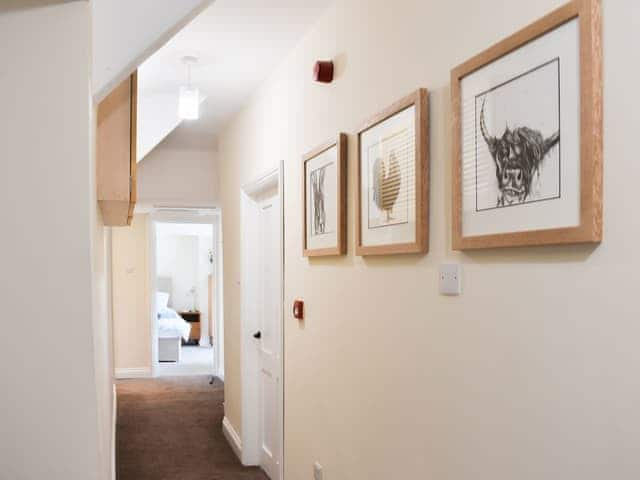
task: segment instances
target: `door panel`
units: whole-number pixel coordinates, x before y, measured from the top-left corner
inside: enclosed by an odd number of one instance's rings
[[[261,338],[259,342],[260,354],[261,412],[261,435],[260,439],[261,465],[272,480],[280,480],[280,467],[279,462],[281,447],[281,417],[279,397],[281,389],[280,366],[281,336],[281,308],[282,302],[280,286],[281,276],[280,227],[278,195],[261,204],[260,219],[261,295],[262,299],[260,313]]]

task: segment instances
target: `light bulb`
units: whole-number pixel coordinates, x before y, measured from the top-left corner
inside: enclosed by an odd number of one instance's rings
[[[189,120],[197,120],[199,117],[199,111],[200,97],[198,88],[187,86],[182,86],[180,89],[178,115],[180,119]]]

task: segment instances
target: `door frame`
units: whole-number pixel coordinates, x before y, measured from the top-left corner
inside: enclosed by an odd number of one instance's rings
[[[279,309],[281,339],[279,357],[280,386],[278,393],[279,428],[281,440],[280,451],[278,457],[280,478],[284,480],[284,391],[285,385],[284,366],[284,201],[283,162],[279,162],[278,167],[267,172],[255,180],[242,186],[240,191],[241,219],[241,286],[245,285],[250,266],[246,259],[246,251],[253,239],[243,234],[250,228],[248,211],[256,212],[262,204],[262,196],[276,188],[278,193],[279,243],[280,268]],[[244,465],[260,465],[261,456],[260,441],[261,428],[259,415],[261,398],[259,392],[259,358],[252,335],[258,328],[257,319],[249,313],[251,309],[251,296],[241,294],[240,330],[241,334],[241,416],[242,420],[241,437],[242,444],[241,460]]]
[[[216,280],[214,290],[214,302],[217,309],[213,312],[215,323],[214,328],[216,332],[224,332],[223,314],[222,269],[222,253],[221,231],[222,221],[220,208],[214,207],[198,208],[178,207],[161,207],[151,211],[148,217],[147,234],[149,244],[147,262],[148,266],[148,275],[149,307],[151,326],[151,377],[158,377],[160,373],[158,358],[158,337],[157,328],[158,320],[155,314],[156,310],[157,273],[156,264],[156,243],[157,239],[156,230],[157,223],[180,223],[211,224],[218,227],[216,245],[213,246],[216,251]],[[224,361],[222,357],[224,340],[217,333],[212,346],[214,353],[214,369],[212,373],[224,380]]]

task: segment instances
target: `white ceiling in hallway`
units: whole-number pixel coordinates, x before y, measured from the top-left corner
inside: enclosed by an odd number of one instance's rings
[[[248,96],[290,51],[333,0],[217,0],[145,62],[139,70],[138,160],[142,158],[176,127],[179,136],[186,147],[205,148],[215,145],[215,134],[222,122],[239,109]],[[177,116],[178,90],[186,81],[186,69],[181,60],[185,55],[195,55],[200,59],[192,71],[192,82],[206,98],[202,104],[200,120],[180,122]]]

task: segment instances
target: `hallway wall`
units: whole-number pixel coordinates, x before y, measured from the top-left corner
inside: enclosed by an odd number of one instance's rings
[[[172,289],[169,302],[172,308],[178,311],[188,311],[193,307],[194,301],[189,290],[198,283],[198,237],[186,235],[169,235],[163,236],[157,235],[156,252],[157,263],[156,268],[157,277],[169,277],[172,281]]]
[[[345,0],[336,3],[220,134],[221,186],[224,214],[226,356],[225,412],[237,432],[241,432],[240,349],[240,187],[285,160],[286,271],[285,302],[285,475],[288,480],[311,478],[314,460],[324,465],[326,479],[387,480],[391,478],[496,479],[578,478],[588,480],[637,478],[640,460],[631,447],[640,444],[640,383],[635,380],[640,366],[640,307],[635,300],[640,279],[640,254],[633,241],[640,233],[640,217],[631,212],[638,199],[628,179],[640,178],[640,163],[629,143],[639,130],[637,81],[640,65],[631,59],[629,46],[639,43],[640,5],[632,0],[604,0],[604,241],[599,247],[579,246],[509,249],[463,253],[451,251],[450,96],[449,69],[562,4],[562,0],[523,1]],[[355,136],[349,139],[348,255],[340,258],[307,260],[301,256],[301,155],[342,131],[355,132],[367,118],[418,87],[430,88],[431,182],[431,242],[429,255],[362,259],[354,255]],[[459,298],[438,295],[437,268],[443,261],[464,264],[464,291]],[[313,84],[310,76],[315,59],[334,58],[338,77],[332,85]],[[306,299],[306,321],[299,325],[291,316],[291,302],[298,297]]]
[[[186,207],[211,207],[219,205],[219,174],[217,156],[217,150],[215,144],[205,145],[189,145],[189,137],[185,138],[182,130],[178,127],[143,159],[138,164],[138,209],[143,208],[149,209],[155,206]]]
[[[112,269],[114,360],[116,372],[120,369],[142,369],[150,374],[152,361],[151,346],[151,318],[150,303],[148,229],[148,215],[134,215],[132,226],[125,228],[113,228],[112,233]]]
[[[93,315],[99,307],[104,285],[101,247],[104,233],[91,186],[93,181],[90,74],[91,52],[89,2],[67,2],[7,0],[0,3],[0,104],[0,218],[3,234],[0,252],[0,302],[5,330],[0,337],[0,478],[9,479],[110,480],[110,423],[111,416],[107,340],[95,326],[106,320]]]
[[[97,201],[95,139],[97,124],[97,108],[93,107],[92,114],[90,147],[91,183],[91,202],[93,206],[91,218],[92,285],[93,291],[93,341],[97,398],[100,463],[96,470],[106,478],[112,480],[112,471],[114,470],[115,454],[112,447],[115,434],[113,426],[113,417],[115,397],[114,380],[113,330],[111,296],[111,228],[105,227],[100,207]]]

